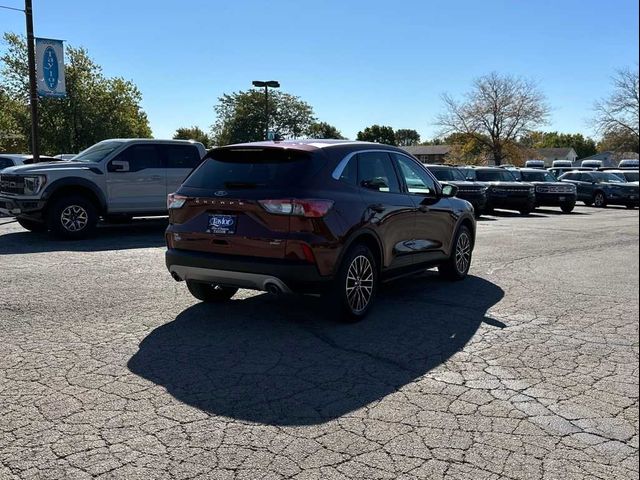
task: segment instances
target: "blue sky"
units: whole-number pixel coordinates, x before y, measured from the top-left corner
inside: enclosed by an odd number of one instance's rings
[[[212,1],[112,0],[105,2],[81,0],[33,0],[36,36],[64,39],[75,46],[84,46],[109,76],[121,76],[133,80],[143,92],[143,105],[156,137],[170,137],[177,127],[195,125],[207,130],[214,120],[213,106],[220,94],[250,88],[252,79],[279,79],[283,91],[300,96],[312,105],[319,119],[336,125],[347,137],[354,138],[358,130],[374,123],[418,130],[424,139],[433,137],[438,128],[432,124],[442,108],[441,93],[461,94],[468,89],[473,78],[494,71],[535,78],[553,107],[549,130],[592,133],[588,123],[593,102],[609,93],[611,76],[616,69],[638,63],[638,0],[581,1],[429,0],[382,1],[378,0],[279,0],[265,1],[243,0]],[[24,19],[20,13],[0,10],[0,31],[24,32]],[[0,4],[21,7],[20,0],[0,0]]]

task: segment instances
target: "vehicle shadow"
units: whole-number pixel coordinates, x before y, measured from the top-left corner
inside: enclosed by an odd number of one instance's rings
[[[571,216],[572,214],[573,216],[586,215],[590,215],[590,213],[586,212],[573,211],[569,213],[565,213],[561,210],[559,209],[555,210],[546,208],[538,208],[534,211],[545,215]]]
[[[80,240],[58,240],[45,233],[34,233],[24,230],[3,234],[0,229],[0,255],[21,254],[64,251],[87,252],[114,250],[122,250],[139,248],[160,247],[165,245],[164,232],[167,227],[167,218],[149,218],[147,219],[135,219],[125,224],[100,224],[92,237]]]
[[[185,310],[174,320],[153,330],[141,343],[137,352],[127,364],[131,372],[163,387],[178,400],[208,413],[269,425],[306,425],[323,423],[359,409],[396,391],[443,363],[466,345],[483,322],[499,328],[506,327],[503,323],[486,316],[486,312],[503,298],[504,292],[498,286],[479,277],[469,277],[465,282],[443,283],[433,272],[390,285],[382,290],[374,310],[368,318],[358,324],[342,324],[323,317],[321,300],[306,298],[278,299],[266,294],[215,306],[199,303]]]

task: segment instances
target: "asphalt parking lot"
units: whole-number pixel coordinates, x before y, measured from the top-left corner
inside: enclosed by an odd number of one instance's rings
[[[544,210],[528,218],[506,214],[481,220],[471,277],[463,283],[443,283],[432,272],[387,286],[380,294],[374,313],[362,323],[344,326],[322,316],[322,303],[316,299],[278,299],[244,290],[227,306],[207,306],[196,302],[164,269],[163,221],[145,220],[128,225],[101,228],[95,238],[80,242],[58,242],[22,230],[15,222],[0,227],[0,478],[340,479],[453,478],[476,479],[638,479],[638,263],[639,211],[578,207],[572,216]]]

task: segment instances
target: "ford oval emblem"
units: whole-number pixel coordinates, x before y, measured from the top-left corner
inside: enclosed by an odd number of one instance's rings
[[[47,86],[51,90],[55,90],[58,84],[59,79],[58,62],[57,56],[54,49],[50,46],[45,49],[43,57],[43,66],[44,80]]]
[[[223,197],[228,195],[229,194],[225,191],[221,190],[215,192],[214,195],[218,197]]]

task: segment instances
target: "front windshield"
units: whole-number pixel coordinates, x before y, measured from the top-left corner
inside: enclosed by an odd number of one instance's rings
[[[521,172],[523,181],[528,182],[555,182],[558,180],[551,173],[547,171],[533,172],[525,172]]]
[[[464,179],[472,180],[470,181],[476,180],[476,173],[474,169],[468,168],[461,168],[463,169],[459,169],[460,173],[466,178]]]
[[[466,180],[463,174],[458,170],[454,168],[434,168],[430,170],[432,174],[440,181],[464,181]]]
[[[614,174],[606,172],[592,172],[591,174],[597,183],[625,183],[627,181]]]
[[[124,143],[121,141],[103,141],[86,149],[73,158],[73,161],[82,162],[92,162],[96,163],[101,161],[112,152]]]
[[[500,169],[489,169],[485,170],[476,170],[476,176],[478,181],[485,182],[515,182],[516,180],[514,176],[508,171]]]

